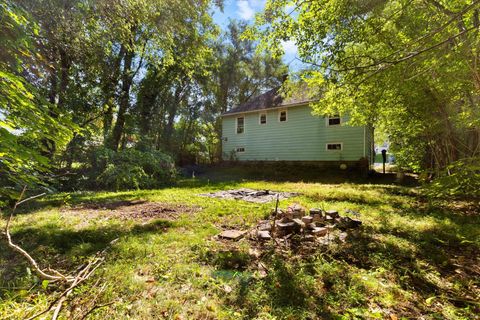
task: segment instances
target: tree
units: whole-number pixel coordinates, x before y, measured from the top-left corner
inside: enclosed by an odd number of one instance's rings
[[[173,157],[179,165],[197,162],[214,162],[220,159],[220,114],[232,106],[244,102],[268,89],[278,86],[287,70],[279,58],[274,58],[266,52],[255,52],[257,42],[242,39],[241,34],[245,29],[245,23],[232,22],[228,31],[221,35],[209,12],[214,2],[197,0],[97,0],[93,1],[73,0],[19,0],[1,5],[8,27],[2,29],[6,50],[0,51],[2,68],[2,98],[7,106],[2,109],[2,121],[11,125],[1,134],[18,144],[14,149],[28,148],[35,153],[37,164],[53,165],[57,178],[55,185],[60,188],[77,188],[107,186],[98,182],[98,177],[109,177],[114,186],[119,176],[128,176],[128,169],[141,160],[142,166],[136,168],[138,175],[125,184],[131,187],[145,173],[154,175],[144,160],[153,157],[163,158],[169,173]],[[2,159],[12,172],[25,173],[24,178],[31,177],[33,171]],[[4,149],[10,148],[5,139],[1,142]],[[12,12],[21,12],[22,20]],[[35,157],[25,154],[25,161]],[[36,112],[27,112],[27,105]]]
[[[353,123],[370,123],[387,132],[402,166],[418,170],[433,170],[438,174],[450,164],[462,158],[478,157],[480,142],[480,115],[478,107],[480,86],[478,70],[479,52],[479,3],[464,0],[446,1],[429,0],[361,1],[355,2],[344,0],[320,0],[316,1],[269,1],[262,17],[258,18],[256,28],[250,29],[250,35],[263,35],[263,46],[271,46],[278,54],[280,41],[291,39],[297,43],[301,59],[313,67],[303,78],[323,97],[314,108],[318,114],[349,113]]]
[[[221,159],[221,148],[220,144],[221,130],[221,121],[220,114],[237,105],[248,101],[258,95],[270,89],[280,86],[284,78],[288,71],[288,67],[284,64],[279,56],[272,56],[271,52],[267,50],[257,50],[258,42],[254,39],[247,39],[242,36],[247,29],[247,23],[240,21],[231,21],[226,31],[220,40],[215,46],[215,52],[216,60],[219,61],[219,66],[212,78],[212,85],[210,90],[212,94],[211,112],[213,116],[214,126],[216,132],[215,139],[219,141],[215,149],[217,153],[215,158]]]
[[[231,106],[244,102],[268,89],[279,85],[283,76],[287,70],[279,58],[273,58],[265,52],[259,54],[255,52],[256,42],[241,39],[241,33],[245,30],[246,24],[232,21],[228,29],[217,41],[218,31],[206,24],[196,31],[175,40],[176,46],[173,50],[171,63],[167,66],[162,62],[149,65],[147,75],[141,82],[133,117],[137,118],[138,138],[142,147],[162,149],[176,155],[179,163],[184,164],[194,162],[214,162],[220,159],[220,138],[221,132],[219,115]]]
[[[24,76],[32,64],[37,62],[41,57],[35,50],[32,43],[32,35],[38,34],[38,26],[29,22],[27,14],[8,0],[0,5],[0,14],[3,25],[0,32],[1,51],[0,68],[0,149],[0,182],[2,186],[0,193],[0,200],[18,195],[18,185],[31,185],[41,183],[45,174],[50,166],[48,146],[39,142],[49,140],[59,146],[65,145],[75,128],[66,115],[61,123],[51,112],[56,110],[48,100],[44,99],[37,88],[30,84]]]

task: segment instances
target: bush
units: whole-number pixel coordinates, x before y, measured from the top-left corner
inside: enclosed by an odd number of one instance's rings
[[[427,195],[434,198],[443,198],[447,197],[460,198],[480,198],[480,158],[467,158],[455,162],[449,166],[436,178],[429,184],[425,188]]]
[[[176,171],[173,159],[161,151],[141,151],[134,149],[128,149],[116,152],[109,149],[102,148],[97,150],[93,153],[92,164],[92,174],[97,187],[103,189],[123,190],[128,189],[145,189],[158,187],[166,185],[175,181],[176,175]]]

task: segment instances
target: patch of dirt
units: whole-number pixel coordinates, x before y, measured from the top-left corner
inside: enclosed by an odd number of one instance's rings
[[[450,210],[456,214],[467,216],[480,216],[480,200],[476,201],[472,200],[470,201],[466,201],[454,200],[452,201],[448,201],[443,204],[446,209]]]
[[[192,214],[202,209],[199,207],[189,206],[181,204],[169,204],[157,202],[150,202],[143,200],[137,200],[133,201],[120,201],[105,203],[89,203],[74,207],[62,210],[63,213],[74,213],[82,212],[82,215],[89,217],[97,217],[114,218],[126,220],[137,220],[146,221],[154,219],[175,220],[183,213]]]

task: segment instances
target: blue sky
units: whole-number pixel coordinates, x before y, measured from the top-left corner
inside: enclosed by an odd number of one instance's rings
[[[263,10],[266,0],[224,0],[224,8],[223,12],[216,8],[213,16],[216,23],[220,25],[222,28],[226,28],[230,19],[241,19],[253,23],[254,17],[255,14]],[[294,71],[300,68],[302,64],[297,60],[295,58],[297,54],[297,48],[294,42],[290,41],[282,43],[285,54],[282,60],[287,64],[289,64],[290,69]]]

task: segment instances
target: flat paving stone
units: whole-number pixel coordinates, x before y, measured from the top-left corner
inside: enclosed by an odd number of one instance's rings
[[[223,238],[234,240],[237,240],[243,237],[247,231],[233,230],[226,230],[222,232],[221,232],[219,236]]]

